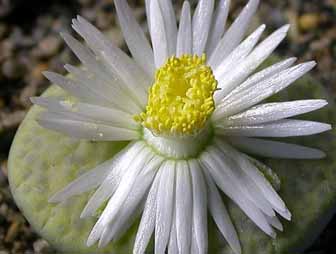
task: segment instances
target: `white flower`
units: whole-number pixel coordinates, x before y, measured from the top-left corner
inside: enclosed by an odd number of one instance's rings
[[[208,209],[223,236],[236,253],[241,253],[241,248],[237,234],[222,200],[218,188],[234,201],[259,228],[271,237],[277,236],[274,229],[283,230],[277,214],[290,221],[291,215],[285,204],[257,167],[262,164],[238,150],[261,156],[279,158],[317,159],[325,156],[322,151],[297,145],[264,140],[259,137],[285,137],[311,135],[329,130],[331,126],[327,124],[288,118],[322,108],[328,103],[324,100],[307,100],[273,103],[261,103],[267,98],[285,88],[314,67],[316,62],[308,62],[292,66],[296,59],[290,58],[256,73],[256,69],[273,51],[285,37],[290,26],[283,26],[258,44],[266,25],[262,25],[244,40],[244,35],[258,6],[259,0],[250,0],[238,17],[228,29],[224,32],[230,1],[200,0],[192,18],[188,1],[184,3],[178,28],[171,0],[146,0],[151,45],[133,16],[126,0],[114,0],[116,9],[124,36],[133,59],[123,52],[94,27],[81,17],[73,20],[73,27],[84,39],[88,47],[83,45],[68,34],[61,35],[83,64],[83,69],[68,65],[64,66],[71,75],[66,77],[50,72],[44,73],[48,79],[61,87],[74,97],[70,100],[38,97],[31,100],[35,103],[46,108],[38,120],[42,126],[80,139],[109,141],[128,140],[130,144],[114,157],[81,176],[51,198],[50,202],[62,202],[70,197],[97,188],[81,214],[82,219],[94,215],[97,209],[106,206],[88,237],[87,245],[91,246],[98,241],[101,247],[118,238],[127,230],[137,216],[142,213],[133,253],[144,253],[153,232],[155,236],[155,253],[192,253],[208,253],[207,213]]]

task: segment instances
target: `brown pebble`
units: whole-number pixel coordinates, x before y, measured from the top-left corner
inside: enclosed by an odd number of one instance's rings
[[[7,30],[7,25],[6,27],[5,23],[0,23],[0,39],[3,38]]]
[[[8,205],[6,203],[2,203],[4,204],[0,205],[0,215],[1,215],[6,218],[7,218],[8,212],[9,212]]]
[[[3,109],[5,107],[6,103],[4,98],[2,97],[0,97],[0,109]]]
[[[9,59],[5,61],[2,66],[2,73],[6,78],[11,79],[17,79],[21,77],[25,74],[26,70],[26,66],[15,59]]]
[[[48,57],[53,56],[58,53],[59,50],[62,44],[62,42],[59,36],[47,36],[47,37],[40,41],[38,47],[38,52],[36,52],[37,56],[42,57]]]
[[[110,13],[102,12],[104,11],[99,11],[97,15],[96,26],[103,30],[104,30],[108,29],[114,21],[114,15]]]
[[[8,171],[7,160],[3,160],[5,161],[2,161],[0,165],[2,173],[7,177],[8,177]]]
[[[34,251],[36,253],[49,253],[51,250],[51,248],[48,242],[42,239],[40,239],[38,240],[33,243]]]
[[[23,247],[23,243],[19,241],[14,241],[12,251],[15,253],[22,253]]]
[[[14,221],[10,226],[6,234],[5,238],[5,242],[7,243],[11,242],[15,239],[18,234],[20,230],[20,227],[21,223],[17,221]]]
[[[321,19],[320,20],[320,15],[316,13],[308,13],[299,17],[299,25],[300,29],[301,29],[305,31],[312,30],[312,29],[316,29],[320,23]]]
[[[48,68],[48,64],[46,63],[40,63],[36,65],[33,69],[31,73],[33,79],[39,80],[43,78],[42,72],[47,70]]]
[[[7,40],[0,41],[0,62],[1,62],[8,58],[12,56],[14,52],[14,47],[12,42],[11,44],[11,41],[7,39]]]
[[[0,188],[5,187],[6,187],[7,183],[7,177],[0,169]],[[1,194],[0,192],[0,203],[2,198]]]

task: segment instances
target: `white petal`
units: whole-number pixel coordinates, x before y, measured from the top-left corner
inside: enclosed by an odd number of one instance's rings
[[[99,186],[103,182],[107,176],[114,168],[118,163],[120,159],[121,155],[125,153],[125,150],[123,150],[120,152],[111,159],[101,164],[87,172],[77,178],[63,189],[52,196],[48,201],[53,203],[62,202],[73,196],[78,195],[95,188]]]
[[[223,98],[248,77],[274,50],[286,36],[290,25],[285,25],[273,33],[269,36],[256,47],[244,61],[231,72],[225,75],[225,83],[221,87],[221,91],[217,93],[215,97],[217,102]]]
[[[79,85],[74,81],[59,74],[51,72],[45,71],[47,72],[43,72],[43,74],[49,81],[67,91],[69,94],[82,100],[82,101],[97,105],[111,105],[109,101],[106,100],[106,98],[100,96],[89,90],[84,86]]]
[[[230,217],[218,191],[210,175],[207,171],[207,169],[204,169],[205,176],[207,183],[208,196],[208,200],[209,210],[217,226],[222,234],[228,242],[231,247],[235,253],[240,254],[241,252],[241,248],[238,236],[236,231],[233,225]]]
[[[260,37],[265,29],[266,25],[261,25],[237,47],[229,54],[229,56],[224,59],[214,71],[214,74],[217,80],[221,83],[220,86],[221,88],[224,84],[226,87],[226,81],[225,77],[228,72],[232,71],[232,66],[239,66],[239,65],[246,57],[251,51],[257,43],[258,42]]]
[[[169,47],[168,40],[171,38],[167,37],[167,33],[162,12],[159,1],[150,1],[150,22],[151,20],[150,28],[150,32],[152,43],[154,53],[154,57],[156,68],[160,68],[165,62],[168,59],[169,55]]]
[[[175,202],[176,210],[176,228],[178,248],[180,253],[188,253],[190,249],[191,237],[191,230],[193,211],[193,205],[192,200],[193,198],[192,193],[191,178],[188,165],[186,161],[178,161],[176,165],[176,204]]]
[[[103,248],[107,246],[111,241],[118,241],[128,230],[132,226],[141,210],[141,203],[139,206],[139,203],[144,194],[146,190],[145,187],[149,186],[137,186],[138,188],[134,191],[136,192],[132,199],[133,203],[130,202],[131,199],[126,200],[120,212],[120,217],[116,218],[116,221],[107,225],[104,229],[99,240],[98,248]],[[135,197],[137,198],[135,201]]]
[[[123,90],[127,91],[127,90],[123,82],[113,69],[102,59],[95,56],[91,50],[84,46],[70,35],[65,33],[61,33],[61,35],[65,41],[81,61],[85,67],[86,71],[82,70],[82,73],[88,73],[84,76],[88,76],[95,81],[87,83],[88,88],[91,88],[92,84],[95,86],[100,84],[100,88],[104,87],[104,90],[108,89],[109,92],[113,88],[113,101],[115,101],[114,105],[124,104],[119,102],[125,101],[125,95],[127,99],[129,105],[133,107],[134,102],[127,97],[129,97]],[[73,27],[80,33],[82,32],[84,37],[87,34],[81,31],[84,29],[86,31],[80,24],[78,20],[74,19],[73,21],[74,23]],[[98,41],[106,40],[106,38],[99,38]],[[71,66],[69,65],[64,65],[68,70]],[[94,95],[97,92],[93,91]]]
[[[114,2],[119,20],[123,33],[125,39],[134,59],[146,72],[150,76],[154,75],[155,68],[154,65],[154,57],[153,52],[149,43],[142,29],[139,24],[136,20],[126,0],[116,0]]]
[[[241,154],[243,155],[243,157],[247,158],[252,165],[251,168],[257,167],[255,171],[259,171],[263,174],[261,175],[267,174],[267,176],[272,177],[272,183],[270,187],[275,188],[278,192],[280,189],[280,184],[281,186],[280,180],[276,175],[271,168],[257,160],[245,154]],[[277,201],[274,199],[273,201],[269,200],[273,206],[273,207],[277,213],[287,220],[290,221],[292,216],[290,212],[287,208],[284,209],[280,207],[285,207],[285,205],[282,200],[280,196],[279,196]],[[268,198],[275,198],[277,196],[275,195],[269,195]],[[282,201],[283,205],[280,205]],[[265,181],[268,182],[269,180]]]
[[[246,89],[278,73],[288,68],[294,64],[297,59],[298,58],[292,57],[272,65],[254,74],[247,79],[247,80],[237,87],[230,93],[221,101],[221,104],[225,104],[228,99],[229,98],[233,96],[237,95],[241,92],[242,92]]]
[[[199,247],[197,246],[197,242],[194,228],[194,224],[192,227],[192,231],[191,246],[191,253],[194,254],[200,254],[201,252],[199,251]],[[204,253],[206,253],[205,251]]]
[[[142,110],[141,106],[135,103],[132,98],[129,94],[125,93],[124,89],[119,88],[124,85],[118,80],[114,79],[109,81],[105,81],[101,78],[100,74],[95,74],[90,72],[90,71],[67,64],[63,67],[70,73],[72,79],[82,87],[82,90],[87,90],[87,93],[90,93],[98,99],[103,98],[103,102],[108,102],[107,106],[111,106],[133,114],[139,114]]]
[[[217,119],[233,115],[247,109],[248,108],[255,105],[265,99],[277,93],[283,89],[287,87],[299,78],[309,71],[315,66],[315,62],[308,62],[306,63],[300,64],[275,74],[272,76],[248,88],[243,90],[235,95],[228,98],[225,103],[219,105],[213,115],[213,119]]]
[[[101,238],[99,242],[99,247],[105,247],[112,239],[116,240],[122,236],[132,224],[133,220],[130,220],[131,216],[134,219],[137,208],[143,199],[144,196],[149,187],[152,183],[153,179],[155,176],[158,168],[162,162],[162,158],[155,158],[148,163],[146,167],[143,171],[147,171],[149,173],[145,174],[142,172],[138,175],[136,180],[127,198],[121,208],[116,218],[112,220],[104,231]],[[122,185],[122,183],[119,184]]]
[[[241,190],[246,196],[249,199],[264,213],[270,216],[275,216],[274,212],[271,205],[263,195],[261,191],[245,171],[241,169],[239,164],[237,164],[235,160],[222,152],[217,146],[217,148],[213,147],[209,147],[207,150],[211,155],[214,161],[219,166],[217,167],[221,169],[220,172],[223,176],[229,180]]]
[[[248,153],[254,154],[259,156],[275,158],[298,159],[320,159],[326,156],[324,152],[320,150],[294,144],[282,143],[282,142],[266,140],[253,138],[241,137],[231,137],[229,140],[234,146]]]
[[[151,24],[151,20],[149,19],[151,19],[150,8],[150,4],[151,0],[145,0],[146,17],[147,19],[147,25],[149,33],[150,33],[151,29],[150,24]]]
[[[218,127],[218,133],[223,135],[234,136],[264,137],[280,137],[303,136],[316,134],[327,131],[331,129],[331,125],[317,122],[301,120],[291,120],[281,120],[269,123],[262,124],[256,125],[238,126],[232,127]]]
[[[161,178],[163,165],[162,165],[157,174],[147,197],[146,203],[139,227],[137,233],[133,251],[134,254],[144,254],[147,246],[150,240],[152,233],[154,232],[156,216],[157,198],[157,193]]]
[[[74,53],[87,69],[93,74],[95,74],[95,78],[96,77],[105,81],[111,81],[114,83],[119,83],[119,82],[114,74],[100,59],[96,57],[93,51],[86,46],[85,46],[77,40],[70,35],[66,33],[60,33],[61,36]],[[78,23],[79,22],[75,19],[74,18],[73,22]],[[81,31],[79,27],[78,26],[78,31]],[[77,29],[77,26],[73,25],[75,26],[73,27]]]
[[[157,194],[156,220],[155,231],[155,253],[160,254],[164,254],[167,246],[171,229],[172,219],[174,206],[174,199],[175,177],[175,162],[171,161],[167,161],[164,165],[165,166],[159,170],[163,170],[161,177],[160,182],[159,188]]]
[[[139,70],[137,70],[137,66],[131,63],[130,59],[118,56],[113,50],[112,48],[106,48],[105,51],[101,51],[101,55],[108,64],[113,68],[120,78],[124,83],[127,89],[128,94],[137,102],[143,107],[147,104],[147,90],[151,83],[151,78],[146,78],[142,75],[141,75]]]
[[[116,219],[116,217],[126,200],[128,195],[130,192],[139,173],[144,167],[145,163],[148,162],[149,156],[149,152],[146,148],[142,151],[137,156],[130,167],[123,176],[115,192],[107,204],[102,214],[93,228],[88,239],[90,239],[90,243],[93,243],[93,240],[97,240],[92,236],[98,236],[97,232],[102,233],[100,245],[109,242],[111,235],[107,233],[106,229],[110,228],[109,224]]]
[[[287,208],[284,202],[273,188],[272,186],[264,176],[244,155],[237,151],[235,149],[224,142],[219,140],[216,140],[217,147],[223,151],[228,156],[232,158],[236,161],[240,168],[245,174],[249,176],[250,180],[254,182],[256,186],[260,189],[261,193],[259,195],[263,196],[272,206],[272,207],[287,219],[290,219],[290,213]],[[272,217],[275,215],[271,216]]]
[[[177,57],[179,57],[184,54],[192,54],[192,31],[191,22],[190,5],[188,1],[185,1],[183,5],[181,15],[178,34],[177,41],[177,46],[176,53]]]
[[[95,56],[91,50],[84,46],[70,35],[66,33],[61,33],[61,35],[65,41],[72,50],[84,65],[87,71],[81,70],[82,74],[79,75],[79,78],[84,72],[86,78],[93,81],[87,83],[87,87],[94,95],[98,92],[96,89],[92,89],[92,86],[98,88],[106,94],[107,100],[114,105],[124,104],[123,101],[125,101],[125,95],[119,88],[124,85],[122,83],[111,69],[103,63],[100,59]],[[134,102],[128,98],[128,103],[132,107]],[[65,68],[70,68],[72,65],[66,65]],[[74,20],[75,24],[79,21]],[[113,98],[109,100],[108,97],[113,97]],[[100,93],[99,97],[102,97]]]
[[[37,120],[40,125],[45,128],[56,131],[75,138],[98,141],[96,140],[113,141],[118,141],[133,140],[138,138],[139,134],[137,131],[128,129],[115,127],[106,125],[79,121],[77,120],[72,120],[55,118],[51,118],[52,114],[41,114],[40,119]]]
[[[78,15],[78,19],[76,23],[74,23],[74,27],[78,33],[82,36],[98,57],[108,65],[112,70],[124,83],[128,91],[137,102],[138,100],[140,104],[144,106],[146,105],[147,97],[147,89],[151,82],[151,78],[125,53],[117,47],[92,25],[84,19]]]
[[[137,154],[142,150],[144,146],[143,142],[138,142],[131,146],[126,155],[125,154],[120,162],[116,171],[110,174],[100,187],[90,199],[81,216],[82,217],[89,215],[94,211],[99,208],[101,204],[105,201],[111,196],[112,196],[115,191],[118,187],[123,175],[129,168]],[[87,240],[87,246],[92,246],[101,236],[105,229],[107,225],[102,222],[102,217],[101,215],[93,228]],[[104,212],[107,210],[105,208]]]
[[[94,72],[100,72],[99,68],[97,68],[97,62],[94,53],[89,49],[83,45],[77,40],[69,34],[65,33],[60,33],[61,36],[66,43],[74,53],[81,62]]]
[[[283,227],[280,221],[276,216],[272,217],[266,216],[267,221],[268,219],[269,224],[270,224],[275,228],[282,232],[283,231]]]
[[[210,56],[216,47],[224,33],[226,23],[230,7],[230,4],[231,0],[220,0],[216,9],[210,30],[206,48],[207,55]]]
[[[189,160],[188,162],[191,174],[192,179],[193,197],[193,233],[195,236],[196,245],[199,253],[203,254],[208,252],[208,240],[207,217],[207,191],[203,174],[202,175],[202,170],[197,160]]]
[[[210,57],[209,61],[209,65],[214,69],[218,66],[221,61],[239,44],[243,37],[247,29],[248,25],[250,25],[251,20],[255,13],[259,4],[259,0],[250,0],[239,15],[220,41]]]
[[[118,187],[123,176],[129,169],[129,168],[139,152],[143,149],[144,145],[142,142],[138,142],[134,143],[130,143],[123,151],[126,151],[119,156],[118,160],[112,165],[110,172],[106,177],[101,185],[91,197],[87,203],[81,214],[81,218],[85,218],[91,216],[93,216],[95,212],[102,204],[105,201],[111,196],[112,196],[115,191]]]
[[[171,0],[158,0],[162,13],[163,20],[164,20],[166,35],[168,46],[168,57],[175,55],[176,51],[177,33],[177,29],[176,18],[174,8]]]
[[[109,68],[108,70],[105,65],[96,57],[93,51],[86,46],[85,46],[73,37],[70,35],[66,33],[61,33],[60,35],[64,40],[77,57],[88,70],[93,73],[98,77],[106,81],[110,80],[111,79],[116,82],[114,77],[114,80],[113,78],[114,75]],[[74,18],[73,22],[77,23],[79,22],[75,19]]]
[[[130,196],[130,198],[126,200],[120,213],[121,217],[117,219],[115,224],[111,223],[106,230],[106,234],[105,231],[100,238],[98,246],[99,248],[104,247],[112,242],[116,242],[120,241],[135,223],[136,223],[142,212],[144,204],[143,200],[141,198],[145,197],[148,185],[143,186],[137,185],[133,192],[135,192],[134,196]]]
[[[173,216],[171,229],[169,242],[168,247],[168,254],[174,254],[179,253],[178,245],[177,240],[176,222],[176,210],[175,208]]]
[[[57,112],[49,111],[45,111],[40,113],[39,118],[44,119],[50,119],[63,121],[64,120],[77,121],[87,123],[91,123],[94,121],[89,121],[83,117],[82,117],[78,115],[74,115],[67,112]]]
[[[87,121],[99,123],[98,122],[108,125],[119,127],[134,129],[138,128],[138,124],[134,122],[131,115],[127,113],[114,109],[106,107],[84,103],[80,103],[65,101],[59,101],[55,98],[33,97],[32,96],[31,100],[34,104],[42,106],[47,108],[49,112],[60,113],[67,113],[67,114],[71,120],[71,116],[77,116]]]
[[[236,115],[231,116],[226,119],[222,119],[221,124],[227,126],[249,125],[253,125],[275,121],[280,120],[302,114],[317,110],[327,105],[329,103],[325,100],[299,100],[295,101],[275,103],[267,103],[258,105],[248,110],[243,112]]]
[[[99,219],[97,223],[101,223],[103,225],[107,226],[110,222],[114,220],[128,196],[133,187],[137,177],[139,173],[153,156],[153,155],[149,149],[145,148],[145,149],[139,152],[136,157],[133,161],[129,168],[122,177],[118,187],[113,195],[110,199],[107,205]]]
[[[209,32],[212,21],[212,16],[214,8],[214,0],[199,0],[198,4],[195,11],[192,22],[193,30],[193,54],[199,55],[200,56],[204,53],[206,44],[208,37]]]
[[[238,185],[240,184],[233,183],[232,179],[226,175],[222,174],[220,170],[222,167],[218,165],[218,161],[215,161],[209,153],[205,152],[201,155],[201,161],[205,168],[204,173],[207,174],[211,174],[212,178],[225,194],[232,199],[257,226],[263,231],[270,236],[274,238],[276,235],[274,231],[267,221],[264,214],[258,209],[250,199],[246,197],[246,193],[243,193],[241,189],[244,186]]]
[[[141,107],[134,103],[131,96],[129,96],[123,91],[119,88],[121,86],[119,82],[114,80],[112,85],[106,82],[99,80],[96,75],[86,70],[67,64],[64,67],[69,73],[72,80],[73,80],[80,86],[82,90],[86,90],[86,91],[94,96],[98,99],[102,98],[102,102],[106,102],[110,105],[116,108],[125,108],[126,104],[130,109],[126,111],[137,112],[141,111]]]

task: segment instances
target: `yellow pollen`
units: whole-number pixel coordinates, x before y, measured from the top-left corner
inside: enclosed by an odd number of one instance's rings
[[[168,59],[166,63],[156,72],[155,81],[149,91],[148,103],[144,112],[134,117],[134,119],[157,135],[180,136],[185,136],[197,134],[206,124],[209,117],[215,109],[213,95],[217,87],[217,82],[210,67],[206,65],[206,57],[204,53],[203,57],[188,55],[184,55],[178,58],[174,56]]]

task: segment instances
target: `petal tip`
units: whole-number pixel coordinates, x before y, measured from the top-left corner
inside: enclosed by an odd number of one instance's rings
[[[310,67],[310,68],[314,68],[317,64],[318,63],[314,60],[311,61],[307,62],[306,61],[306,65]]]
[[[269,234],[271,238],[276,239],[277,237],[277,236],[276,232],[272,231],[273,232],[269,232],[271,233]]]
[[[317,157],[316,159],[323,159],[327,157],[327,154],[325,152],[321,151],[320,152],[320,153]]]
[[[84,209],[80,215],[80,219],[85,219],[85,218],[89,217],[85,212],[85,211]]]
[[[38,97],[36,96],[32,96],[34,97],[30,97],[29,99],[32,104],[36,104],[37,106],[38,102]]]
[[[290,24],[287,24],[285,25],[281,28],[284,33],[287,33],[289,30],[291,26]]]
[[[48,203],[58,203],[62,201],[59,196],[59,195],[56,194],[52,196],[48,199]]]
[[[92,233],[91,233],[88,238],[86,243],[87,247],[90,247],[94,245],[97,240],[92,236]]]

